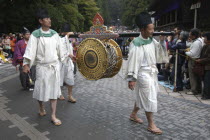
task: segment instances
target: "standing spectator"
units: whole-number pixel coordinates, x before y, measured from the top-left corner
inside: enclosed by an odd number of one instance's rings
[[[17,43],[18,41],[23,39],[23,35],[20,33],[18,34],[17,35]]]
[[[179,38],[181,31],[182,31],[180,27],[175,27],[174,30],[175,35],[173,36],[168,36],[167,38],[167,42],[166,40],[167,44],[166,44],[168,49],[172,47],[172,46],[177,44],[177,43],[181,41]],[[170,60],[170,63],[174,63],[175,61],[175,56],[173,55]],[[169,51],[169,55],[171,52],[172,51]]]
[[[195,64],[195,60],[199,58],[200,58],[201,51],[203,47],[203,42],[201,38],[199,37],[200,35],[200,30],[198,29],[191,29],[189,36],[192,41],[192,43],[189,49],[189,52],[187,49],[186,55],[190,57],[189,61],[188,62],[189,75],[191,88],[191,92],[195,95],[199,94],[200,92],[201,94],[201,80],[200,76],[195,73],[194,74],[192,70]]]
[[[204,89],[203,94],[201,99],[206,100],[206,99],[210,99],[210,32],[209,32],[205,34],[204,35],[204,41],[205,45],[202,50],[201,54],[200,59],[196,60],[197,64],[198,63],[204,64],[204,71],[205,69],[204,78]]]
[[[171,64],[175,64],[175,59],[174,50],[170,49],[173,45],[175,45],[182,40],[179,39],[180,34],[182,30],[181,27],[175,27],[174,30],[175,35],[173,36],[168,36],[167,39],[166,43],[167,41],[166,45],[167,49],[169,49],[168,53],[172,56],[171,57],[169,61],[170,65],[169,63],[169,65],[167,65],[166,69],[170,70],[169,69],[171,68],[167,67],[171,65],[170,64]],[[172,75],[170,73],[170,80],[172,80],[172,76],[171,78]],[[171,69],[174,69],[174,65],[172,66],[173,68]],[[168,74],[167,78],[169,76]],[[172,83],[174,82],[172,81],[171,81]],[[168,71],[167,73],[169,74]]]
[[[25,52],[28,42],[30,35],[30,31],[26,28],[24,28],[23,31],[23,39],[17,42],[16,45],[14,53],[13,62],[12,64],[16,67],[17,70],[17,65],[21,65],[19,67],[20,74],[19,78],[20,77],[21,84],[24,90],[33,90],[33,86],[35,86],[31,83],[30,82],[30,78],[31,76],[32,79],[31,80],[34,81],[35,81],[35,66],[32,66],[31,70],[30,68],[30,74],[29,74],[23,72],[23,56]],[[30,77],[29,78],[29,75],[30,75]]]
[[[11,58],[13,58],[14,51],[15,49],[15,45],[16,41],[15,34],[12,34],[14,35],[10,36],[10,40],[11,48]]]
[[[183,81],[182,83],[183,78],[182,71],[182,67],[185,61],[185,57],[184,57],[180,55],[178,55],[177,70],[177,77],[176,86],[174,90],[177,91],[182,91],[183,89]],[[186,49],[186,42],[189,36],[189,33],[185,31],[182,31],[180,34],[178,43],[169,47],[170,50],[177,50],[178,48],[178,53],[184,55],[184,51],[182,50]],[[171,75],[171,76],[174,80],[175,74],[175,62],[173,68]]]
[[[179,39],[180,34],[182,30],[180,27],[175,27],[174,29],[174,33],[175,33],[174,37],[170,36],[168,38],[168,44],[167,44],[169,48],[173,45],[177,44]]]

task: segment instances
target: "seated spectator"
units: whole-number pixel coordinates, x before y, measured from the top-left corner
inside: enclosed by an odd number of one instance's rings
[[[0,59],[1,63],[7,63],[9,61],[5,58],[9,55],[7,53],[3,52],[3,48],[0,47]]]
[[[10,56],[11,52],[11,48],[10,44],[11,46],[10,41],[9,35],[5,35],[3,41],[2,40],[4,51],[5,52],[8,54],[8,58]]]

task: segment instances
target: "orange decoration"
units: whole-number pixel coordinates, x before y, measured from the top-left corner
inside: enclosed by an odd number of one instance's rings
[[[102,26],[100,25],[104,25],[104,20],[102,16],[98,13],[97,13],[94,18],[93,21],[93,25],[97,26],[96,25]]]

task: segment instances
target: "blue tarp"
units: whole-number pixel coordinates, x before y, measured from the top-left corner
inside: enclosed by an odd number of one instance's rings
[[[169,82],[159,81],[159,84],[163,86],[172,90],[174,89],[174,86],[168,83]]]

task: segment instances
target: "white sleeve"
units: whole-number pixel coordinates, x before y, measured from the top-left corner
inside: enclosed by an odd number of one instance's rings
[[[72,70],[74,69],[74,65],[73,62],[69,56],[70,54],[73,55],[73,48],[67,36],[67,34],[65,37],[61,38],[61,40],[63,44],[64,50],[63,48],[64,52],[64,57],[66,57],[62,60],[60,61],[64,64],[65,64],[69,65]],[[66,56],[65,55],[66,53],[67,57]]]
[[[137,79],[130,75],[128,75],[127,79],[128,83],[130,81],[136,82],[137,80]]]
[[[199,55],[201,51],[200,45],[201,47],[200,43],[202,42],[196,41],[192,44],[192,45],[190,49],[190,51],[186,52],[186,55],[190,57],[195,57],[199,56]]]
[[[70,43],[67,35],[63,38],[64,43],[68,49],[67,49],[72,56],[73,54],[73,50],[72,43]]]
[[[32,34],[29,39],[25,52],[23,58],[24,56],[24,64],[29,64],[31,68],[32,64],[33,66],[35,61],[37,51],[38,43],[38,39]]]
[[[128,82],[130,80],[135,81],[137,78],[138,73],[141,63],[141,61],[143,57],[143,52],[141,48],[143,47],[139,47],[135,46],[131,41],[130,46],[129,53],[128,57],[127,66],[125,78],[126,78]]]
[[[155,48],[156,53],[155,51],[156,55],[156,63],[161,63],[159,64],[164,63],[168,63],[169,62],[168,51],[167,53],[166,42],[164,41],[156,42],[156,40],[154,40],[156,45]]]
[[[191,46],[192,42],[186,41],[186,46],[189,47]]]
[[[62,38],[61,38],[57,35],[58,44],[57,49],[59,58],[61,62],[66,63],[67,63],[67,58],[68,58],[70,53],[67,51],[66,46],[65,46]]]

